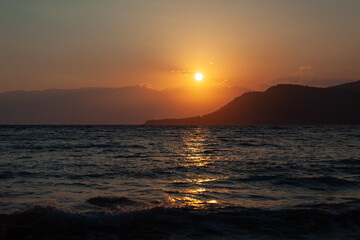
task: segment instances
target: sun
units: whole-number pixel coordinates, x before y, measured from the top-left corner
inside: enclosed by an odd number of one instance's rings
[[[202,82],[203,77],[202,73],[196,73],[195,76],[195,80],[200,82],[201,80]]]

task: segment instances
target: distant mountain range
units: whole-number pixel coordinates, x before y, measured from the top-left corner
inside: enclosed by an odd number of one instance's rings
[[[244,93],[247,89],[232,87],[234,88],[222,87],[183,87],[170,89],[158,90],[137,86],[132,87],[114,88],[89,88],[66,90],[53,89],[42,91],[17,91],[2,93],[0,95],[0,124],[30,124],[34,125],[49,124],[60,125],[65,124],[143,124],[147,119],[166,118],[181,118],[213,111],[240,94]]]
[[[150,120],[145,123],[147,125],[289,125],[312,124],[360,124],[360,81],[344,84],[326,88],[321,88],[286,84],[282,84],[271,87],[264,92],[248,92],[238,97],[218,110],[206,115],[188,118],[156,120]]]

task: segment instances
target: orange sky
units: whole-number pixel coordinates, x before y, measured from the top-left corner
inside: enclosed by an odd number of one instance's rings
[[[194,80],[194,72],[201,72],[205,75],[201,84],[209,86],[237,86],[260,90],[277,83],[288,82],[323,86],[360,79],[360,0],[326,0],[308,1],[266,0],[252,1],[230,0],[221,1],[213,0],[173,1],[162,0],[108,1],[54,1],[35,1],[1,1],[0,6],[0,92],[22,89],[33,90],[57,88],[106,87],[119,87],[131,85],[145,85],[158,89],[198,84]]]

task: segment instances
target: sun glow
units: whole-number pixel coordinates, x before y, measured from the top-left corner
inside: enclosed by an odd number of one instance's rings
[[[200,82],[201,80],[202,82],[203,77],[204,76],[200,73],[196,73],[195,76],[195,80]]]

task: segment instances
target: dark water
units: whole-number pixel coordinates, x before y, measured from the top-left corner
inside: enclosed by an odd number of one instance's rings
[[[161,127],[139,126],[79,126],[17,127],[0,127],[0,239],[228,239],[360,239],[360,126],[251,127]]]

